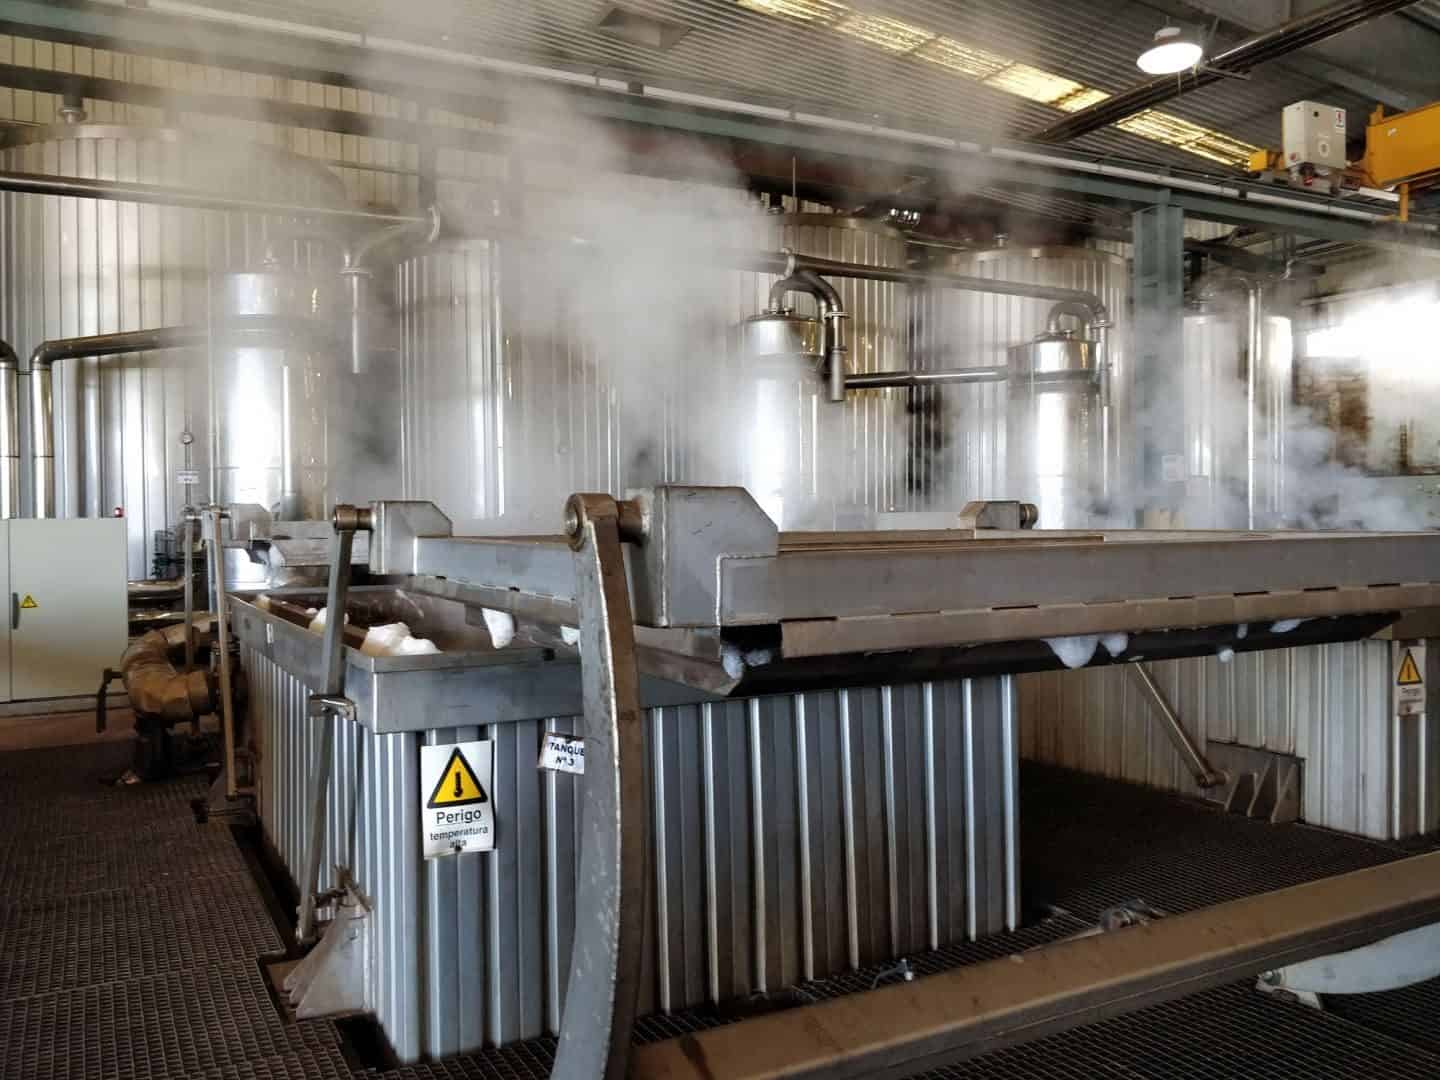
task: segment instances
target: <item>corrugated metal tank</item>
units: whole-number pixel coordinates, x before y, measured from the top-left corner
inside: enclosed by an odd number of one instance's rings
[[[0,333],[23,355],[47,339],[183,324],[205,324],[211,309],[211,271],[257,268],[268,254],[291,267],[319,258],[321,246],[280,219],[87,199],[0,193],[0,257],[5,260],[0,306]],[[215,457],[225,408],[242,406],[231,426],[238,429],[249,421],[241,400],[217,393],[205,349],[60,362],[56,370],[56,506],[59,516],[108,516],[119,506],[129,521],[129,573],[134,578],[149,576],[153,533],[174,525],[187,499],[174,474],[188,464],[179,436],[188,429],[195,437],[188,465],[202,470],[196,500],[206,497],[210,466],[244,467]],[[240,144],[179,130],[78,123],[8,132],[0,152],[0,168],[37,174],[173,185],[285,202],[338,205],[344,198],[340,182],[323,167],[270,146]],[[216,409],[223,415],[220,425],[208,422]]]
[[[483,522],[485,530],[517,532],[551,529],[566,495],[579,489],[622,494],[627,488],[669,482],[744,484],[783,528],[831,528],[853,522],[863,510],[893,510],[902,477],[906,400],[898,389],[853,394],[844,406],[826,402],[819,374],[799,372],[789,379],[760,378],[737,348],[735,326],[764,309],[774,276],[702,266],[686,311],[650,313],[686,326],[683,349],[650,348],[637,367],[634,316],[596,310],[609,295],[602,286],[592,292],[580,271],[537,274],[535,253],[510,250],[495,241],[471,238],[458,246],[408,259],[399,269],[397,299],[404,409],[402,468],[404,497],[429,499],[446,510],[462,531]],[[877,266],[904,266],[903,237],[885,226],[828,214],[763,217],[755,223],[765,246]],[[835,279],[848,313],[852,370],[873,371],[904,366],[906,288],[895,284]],[[791,301],[798,311],[814,314],[814,300],[797,294]],[[575,287],[536,288],[553,277]],[[548,253],[549,259],[574,260],[584,256]],[[592,272],[606,273],[603,253]]]
[[[927,388],[913,391],[906,509],[949,509],[980,498],[1033,498],[1031,491],[1017,491],[1008,471],[1006,425],[1009,391],[1005,382]],[[1114,420],[1112,462],[1127,461],[1126,419],[1132,380],[1127,351],[1129,274],[1125,258],[1089,248],[1019,246],[948,256],[939,267],[947,271],[981,277],[1080,289],[1096,293],[1107,307],[1115,324],[1108,336]],[[1010,348],[1029,342],[1045,332],[1052,301],[941,289],[915,292],[912,330],[913,352],[917,366],[927,369],[1005,365]],[[1097,514],[1080,514],[1061,520],[1040,520],[1044,529],[1094,525]],[[1124,471],[1115,474],[1117,487],[1124,491]]]
[[[1247,410],[1248,406],[1246,324],[1244,315],[1218,314],[1188,314],[1184,320],[1184,413],[1187,472],[1184,526],[1190,528],[1249,528]],[[1292,387],[1292,356],[1291,319],[1267,315],[1263,320],[1260,362],[1256,379],[1255,528],[1273,527],[1285,518],[1287,428]]]
[[[640,1009],[649,1014],[745,997],[1014,927],[1018,914],[1017,739],[1013,689],[1005,677],[814,692],[646,709],[653,832],[651,915]],[[403,1062],[558,1032],[575,920],[578,825],[575,777],[535,769],[537,748],[544,730],[573,732],[578,717],[534,718],[484,724],[483,707],[450,709],[446,728],[376,734],[374,725],[399,723],[373,707],[396,691],[366,693],[352,660],[350,680],[360,722],[338,720],[320,888],[335,886],[335,867],[347,866],[372,907],[364,997]],[[261,758],[257,803],[264,831],[294,878],[301,879],[308,824],[308,786],[320,728],[306,713],[310,687],[284,665],[314,666],[285,642],[286,623],[267,641],[269,614],[241,605],[235,619]],[[420,746],[483,738],[495,741],[494,805],[500,842],[494,852],[428,860],[421,855],[418,782]],[[394,671],[415,694],[425,671]],[[428,673],[432,679],[457,674],[453,667]]]

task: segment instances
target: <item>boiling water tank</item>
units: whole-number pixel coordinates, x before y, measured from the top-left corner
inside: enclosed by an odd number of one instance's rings
[[[1187,472],[1183,523],[1186,527],[1226,529],[1267,528],[1282,523],[1286,514],[1287,432],[1292,384],[1291,319],[1278,316],[1263,316],[1259,362],[1255,370],[1252,437],[1247,322],[1245,314],[1218,311],[1186,315],[1184,322],[1184,417]]]
[[[1033,445],[1012,455],[1009,427],[1011,383],[993,382],[935,387],[914,391],[909,454],[909,509],[954,509],[975,498],[1014,498],[1037,503],[1042,487],[1054,490],[1059,468],[1069,469],[1066,489],[1075,492],[1101,487],[1101,427],[1088,402],[1048,391],[1035,402],[1041,409],[1067,412],[1066,440],[1038,453]],[[1128,358],[1128,265],[1122,257],[1094,249],[1058,246],[1018,246],[949,255],[938,268],[966,275],[1082,290],[1098,294],[1114,324],[1106,335],[1105,362],[1109,367],[1111,414],[1108,450],[1111,492],[1124,490],[1129,390],[1132,381]],[[1029,344],[1045,333],[1054,301],[936,288],[916,292],[912,327],[916,366],[927,369],[1005,365],[1013,347]],[[1099,524],[1108,514],[1105,505],[1087,500],[1052,502],[1050,514],[1041,516],[1040,528],[1073,528]]]
[[[0,193],[6,241],[0,253],[8,297],[0,307],[0,334],[24,355],[46,339],[207,322],[216,288],[212,272],[261,268],[268,259],[283,267],[338,263],[338,246],[319,242],[284,218],[63,197]],[[174,525],[186,503],[228,496],[220,477],[245,473],[255,464],[241,456],[257,441],[241,434],[254,422],[257,387],[238,394],[210,349],[195,349],[61,362],[55,367],[56,511],[59,516],[108,516],[121,507],[127,520],[130,577],[148,577],[153,534]],[[8,131],[0,148],[0,168],[28,173],[177,186],[286,203],[341,205],[344,189],[328,169],[277,148],[163,128],[78,123]],[[199,486],[181,486],[176,473],[188,467],[200,471]],[[262,411],[272,414],[281,404],[267,395]],[[188,455],[180,437],[188,431],[194,436]]]
[[[741,340],[744,321],[765,311],[776,276],[735,270],[699,248],[658,263],[644,281],[616,294],[603,275],[613,274],[606,252],[547,250],[473,237],[410,258],[400,266],[397,291],[403,421],[403,489],[407,497],[434,500],[463,527],[518,533],[554,529],[566,495],[583,490],[616,492],[663,482],[745,485],[783,528],[830,528],[859,521],[868,511],[894,508],[904,446],[904,390],[853,393],[844,405],[828,402],[812,359],[748,356]],[[900,233],[878,224],[835,215],[756,216],[744,242],[775,253],[783,249],[886,268],[905,266],[905,245]],[[897,284],[834,278],[847,312],[851,371],[874,371],[905,366],[906,288]],[[669,284],[670,277],[694,279],[684,304],[633,304],[634,291]],[[813,298],[795,293],[788,301],[802,319],[816,315]]]

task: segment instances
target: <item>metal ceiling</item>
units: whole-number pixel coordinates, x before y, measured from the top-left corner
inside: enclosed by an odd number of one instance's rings
[[[978,138],[1025,135],[1063,116],[1059,110],[1012,96],[950,71],[816,26],[745,9],[735,0],[623,0],[621,7],[690,29],[668,48],[651,47],[607,32],[599,24],[615,5],[609,0],[533,0],[528,4],[495,0],[253,0],[225,6],[275,18],[311,20],[338,28],[392,36],[459,51],[572,66],[654,85],[813,111],[873,118],[890,125]],[[987,0],[962,4],[928,0],[850,0],[849,7],[902,20],[1113,93],[1138,81],[1133,59],[1176,6],[1163,0]],[[1290,102],[1311,97],[1349,109],[1355,126],[1372,106],[1369,100],[1280,61],[1258,70],[1250,80],[1226,80],[1168,103],[1165,111],[1255,145],[1277,143],[1281,108]],[[1110,128],[1070,143],[1077,150],[1193,167],[1214,168],[1207,160]],[[1427,0],[1412,11],[1435,14],[1440,29],[1440,0]],[[1411,25],[1417,34],[1440,34],[1416,19]]]

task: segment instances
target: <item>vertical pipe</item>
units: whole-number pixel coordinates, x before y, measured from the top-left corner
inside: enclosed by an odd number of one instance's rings
[[[1261,286],[1256,282],[1246,280],[1245,285],[1247,295],[1246,406],[1246,434],[1247,476],[1246,489],[1247,529],[1256,529],[1256,494],[1258,381],[1263,347],[1263,315]]]
[[[31,405],[32,482],[34,517],[39,518],[55,518],[54,425],[53,398],[53,374],[50,364],[37,365],[32,362],[30,375]]]
[[[19,517],[20,459],[19,414],[19,378],[18,359],[9,345],[0,340],[0,520]]]

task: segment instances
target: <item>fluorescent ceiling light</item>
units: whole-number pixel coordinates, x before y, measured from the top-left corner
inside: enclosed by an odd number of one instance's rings
[[[1166,26],[1155,32],[1152,46],[1140,54],[1136,61],[1138,67],[1147,74],[1158,75],[1175,74],[1195,67],[1203,58],[1203,48],[1193,37],[1175,26]]]
[[[935,37],[934,33],[901,21],[882,16],[863,13],[853,13],[834,25],[836,30],[894,52],[908,53],[925,44]]]
[[[845,4],[826,0],[737,0],[740,7],[773,16],[781,16],[803,21],[816,21],[828,23],[847,13],[849,9]]]

